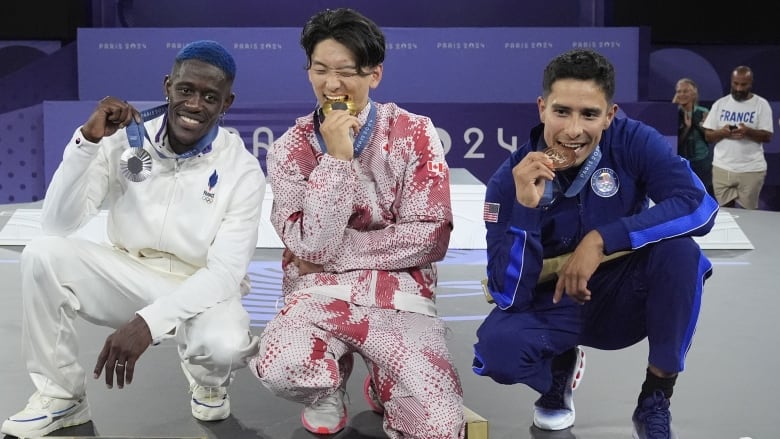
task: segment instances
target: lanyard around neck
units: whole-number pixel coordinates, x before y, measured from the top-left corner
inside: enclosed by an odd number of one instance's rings
[[[583,164],[577,176],[565,193],[566,198],[570,198],[576,195],[581,191],[585,184],[590,178],[601,159],[602,155],[599,144],[596,147]]]
[[[139,148],[143,146],[144,142],[144,138],[149,138],[145,131],[144,121],[154,119],[166,113],[167,105],[161,105],[156,107],[149,109],[140,112],[141,119],[141,123],[137,123],[133,118],[126,128],[126,132],[129,144],[131,148]]]
[[[580,169],[576,177],[564,194],[567,199],[575,196],[580,193],[586,183],[590,178],[601,159],[602,153],[598,145],[588,157]],[[547,204],[551,203],[558,193],[559,181],[557,173],[556,174],[555,180],[546,183],[542,200],[540,204]]]

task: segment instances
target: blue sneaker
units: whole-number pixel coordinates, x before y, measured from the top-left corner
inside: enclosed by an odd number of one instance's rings
[[[29,399],[27,406],[21,411],[5,420],[0,430],[4,434],[21,438],[31,438],[44,436],[56,430],[67,427],[83,424],[90,421],[90,415],[89,406],[86,398],[74,400],[66,400],[42,396],[36,391]]]
[[[583,376],[585,367],[585,353],[578,345],[575,349],[575,359],[568,369],[553,371],[553,383],[551,389],[536,401],[534,407],[534,418],[533,423],[538,429],[554,431],[561,430],[571,427],[574,423],[575,413],[573,401],[573,392],[577,387]]]
[[[633,434],[633,439],[676,439],[677,437],[671,426],[670,402],[660,390],[656,390],[652,395],[642,400],[635,410],[632,417],[634,427]]]

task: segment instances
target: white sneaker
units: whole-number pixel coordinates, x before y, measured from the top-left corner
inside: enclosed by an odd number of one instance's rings
[[[91,417],[87,400],[83,398],[76,400],[66,400],[41,396],[37,391],[29,399],[26,407],[22,410],[4,421],[0,430],[4,434],[24,438],[32,438],[46,435],[51,432],[63,428],[83,424],[90,421]]]
[[[208,387],[197,384],[194,379],[182,363],[182,369],[189,382],[191,396],[191,410],[192,416],[201,421],[214,421],[223,420],[230,416],[230,400],[226,387]]]
[[[348,417],[346,407],[344,403],[344,396],[345,392],[341,387],[332,394],[323,398],[308,406],[304,407],[301,416],[301,420],[304,428],[310,432],[317,434],[333,434],[342,430],[346,425]]]
[[[585,367],[585,353],[578,345],[575,349],[575,359],[566,369],[553,371],[553,383],[551,389],[536,401],[534,407],[534,417],[533,422],[535,426],[543,430],[549,430],[553,431],[562,430],[573,426],[575,419],[575,412],[573,394],[583,376]]]

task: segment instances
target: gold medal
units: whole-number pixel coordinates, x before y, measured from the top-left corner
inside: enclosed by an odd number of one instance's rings
[[[133,182],[140,182],[146,180],[151,174],[152,159],[150,154],[139,146],[138,148],[127,148],[122,154],[120,158],[120,169],[122,174],[129,180]]]
[[[552,169],[556,171],[563,170],[569,168],[575,164],[576,158],[574,150],[563,147],[547,147],[543,152],[553,161]]]
[[[357,110],[355,102],[348,97],[337,100],[329,100],[323,103],[322,110],[323,116],[327,116],[330,111],[335,110],[347,110],[353,116],[357,115]]]

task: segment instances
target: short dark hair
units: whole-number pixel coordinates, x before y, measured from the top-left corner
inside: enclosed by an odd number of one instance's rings
[[[615,74],[614,67],[608,59],[599,53],[589,49],[573,49],[557,56],[551,60],[544,70],[543,79],[543,97],[548,97],[552,90],[553,83],[561,79],[593,80],[604,93],[608,103],[612,105],[615,91]]]
[[[384,61],[385,53],[385,36],[379,27],[371,20],[355,10],[348,8],[340,8],[336,9],[326,9],[312,16],[303,28],[300,39],[300,44],[305,51],[307,58],[306,70],[311,67],[311,57],[316,45],[323,40],[332,39],[348,48],[354,56],[357,64],[358,71],[362,73],[366,69],[377,66]]]
[[[215,66],[224,72],[228,80],[231,82],[235,79],[236,71],[236,65],[232,56],[222,45],[215,41],[209,40],[194,41],[186,45],[180,50],[175,59],[175,66],[179,66],[185,61],[194,59],[202,61]]]

